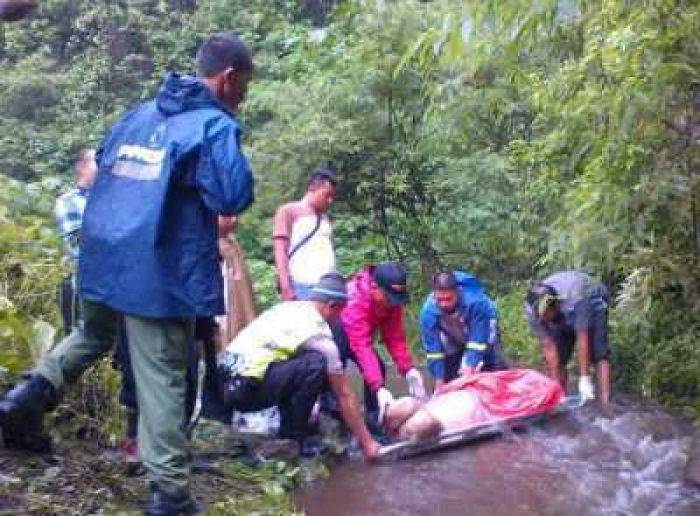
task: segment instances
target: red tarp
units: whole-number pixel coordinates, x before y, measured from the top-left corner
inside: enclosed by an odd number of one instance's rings
[[[441,422],[446,433],[489,423],[495,423],[547,413],[555,409],[562,401],[564,394],[558,382],[532,370],[524,369],[511,369],[502,371],[478,373],[470,378],[457,380],[450,385],[459,389],[434,396],[427,404],[425,408]]]

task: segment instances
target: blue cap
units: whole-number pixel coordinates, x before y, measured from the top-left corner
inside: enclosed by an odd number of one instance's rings
[[[327,273],[321,277],[319,281],[310,288],[309,299],[311,300],[324,302],[331,301],[338,301],[347,302],[348,297],[345,278],[338,273]]]

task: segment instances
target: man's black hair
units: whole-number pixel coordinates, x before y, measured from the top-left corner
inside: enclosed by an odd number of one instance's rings
[[[326,168],[318,168],[313,171],[309,176],[307,180],[307,190],[314,190],[321,186],[325,183],[329,183],[336,187],[337,182],[336,175],[334,171],[330,169]]]
[[[443,270],[436,273],[433,278],[432,283],[434,290],[457,290],[457,280],[455,275],[453,271],[449,270]]]
[[[555,301],[557,297],[557,292],[555,288],[547,284],[538,282],[531,286],[529,290],[526,297],[526,303],[532,307],[536,311],[539,300],[544,296],[549,296]]]
[[[211,77],[216,75],[228,68],[231,67],[239,71],[249,72],[253,70],[253,61],[252,52],[249,46],[239,38],[231,34],[221,33],[209,37],[198,49],[196,57],[197,75],[201,77]]]

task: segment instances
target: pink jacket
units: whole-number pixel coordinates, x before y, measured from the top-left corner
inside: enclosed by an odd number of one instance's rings
[[[367,267],[352,278],[348,284],[349,301],[341,316],[344,329],[348,337],[350,347],[356,358],[364,379],[373,391],[378,390],[384,383],[378,359],[373,348],[373,339],[375,332],[379,329],[383,342],[401,374],[405,375],[407,371],[413,367],[412,359],[407,344],[404,332],[403,311],[401,306],[380,310],[373,307],[370,292],[372,267]]]

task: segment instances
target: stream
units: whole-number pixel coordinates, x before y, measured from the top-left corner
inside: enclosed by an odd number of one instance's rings
[[[592,405],[553,419],[524,431],[453,449],[383,465],[367,466],[359,460],[347,460],[333,468],[329,477],[315,482],[296,494],[296,503],[310,516],[376,515],[468,515],[472,516],[561,515],[653,515],[700,516],[700,490],[684,485],[682,478],[690,443],[691,425],[656,407],[650,406],[628,397],[620,396],[613,406],[613,418],[603,418]]]

